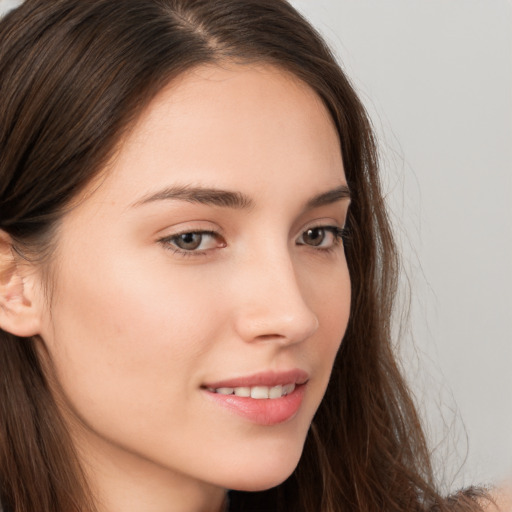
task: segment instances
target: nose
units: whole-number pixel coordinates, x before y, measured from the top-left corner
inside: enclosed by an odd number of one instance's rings
[[[237,333],[245,342],[273,341],[283,345],[298,343],[307,339],[315,333],[319,326],[318,318],[307,302],[307,292],[302,289],[288,251],[270,251],[263,254],[253,255],[248,263],[241,268],[237,278],[237,286],[234,322]]]

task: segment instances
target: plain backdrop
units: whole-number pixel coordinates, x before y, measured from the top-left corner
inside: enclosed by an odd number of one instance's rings
[[[512,478],[512,49],[512,2],[503,0],[297,0],[291,2],[302,11],[328,40],[369,111],[381,143],[383,184],[404,263],[400,306],[395,324],[406,372],[426,422],[428,434],[437,459],[437,472],[448,488]],[[0,0],[0,13],[20,2]]]

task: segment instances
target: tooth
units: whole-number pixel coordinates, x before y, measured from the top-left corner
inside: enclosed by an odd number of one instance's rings
[[[234,388],[222,387],[223,388],[218,388],[216,389],[216,393],[224,395],[229,395],[233,394],[234,390]]]
[[[269,398],[269,388],[266,386],[255,386],[251,388],[251,398],[256,399],[265,399]]]
[[[286,395],[287,395],[293,392],[295,388],[295,384],[291,383],[293,384],[290,384],[283,386],[282,391],[283,396]]]
[[[249,387],[237,387],[235,388],[234,389],[234,393],[236,396],[245,397],[250,397],[251,395],[251,388]]]
[[[270,399],[279,398],[282,396],[283,386],[279,385],[278,385],[271,388],[270,387],[269,393],[269,397]]]

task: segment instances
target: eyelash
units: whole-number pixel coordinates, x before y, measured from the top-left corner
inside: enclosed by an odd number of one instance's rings
[[[221,238],[220,234],[214,231],[210,231],[206,229],[199,229],[197,230],[193,230],[181,231],[178,233],[174,233],[173,235],[162,238],[159,241],[166,249],[170,251],[174,254],[185,257],[189,257],[208,256],[208,253],[213,249],[193,250],[189,250],[181,249],[175,245],[173,245],[173,241],[178,239],[178,237],[185,235],[208,235],[213,238],[217,239]]]
[[[197,250],[193,249],[189,250],[181,249],[172,243],[182,235],[207,235],[218,240],[222,237],[218,232],[207,230],[186,230],[158,240],[166,249],[181,257],[194,257],[207,256],[212,249]],[[308,228],[300,234],[303,236],[307,231],[320,229],[327,233],[331,233],[333,237],[332,245],[326,247],[320,247],[303,243],[296,244],[311,248],[319,252],[326,254],[333,252],[346,241],[347,235],[347,229],[329,225],[315,225]],[[220,248],[226,245],[224,241]]]
[[[305,231],[302,232],[301,236],[303,236],[306,232],[317,229],[322,230],[326,233],[330,233],[333,237],[332,244],[327,247],[323,247],[311,245],[303,243],[297,245],[303,245],[323,253],[329,253],[334,251],[341,245],[342,245],[346,238],[346,228],[340,228],[336,226],[322,225],[308,227]]]

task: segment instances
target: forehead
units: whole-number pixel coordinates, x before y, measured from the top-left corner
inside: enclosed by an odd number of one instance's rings
[[[268,65],[227,65],[222,67],[210,65],[198,67],[180,76],[157,95],[122,141],[114,161],[109,167],[106,182],[113,180],[130,184],[134,190],[146,190],[150,193],[153,182],[156,188],[172,181],[258,192],[258,188],[272,183],[274,187],[290,187],[290,180],[311,182],[311,173],[314,169],[319,191],[345,182],[338,135],[333,122],[323,102],[312,89],[290,73]]]
[[[196,121],[200,120],[202,124],[213,123],[218,127],[234,127],[233,134],[240,133],[240,128],[257,128],[259,121],[263,120],[267,129],[278,121],[281,114],[290,116],[288,125],[299,124],[306,119],[314,121],[319,117],[334,130],[334,125],[322,101],[312,88],[288,71],[268,64],[228,64],[222,65],[202,65],[184,73],[175,79],[157,95],[141,116],[127,140],[133,142],[138,138],[143,138],[146,131],[151,132],[153,127],[165,128],[164,117],[170,129],[177,123],[184,129],[189,121],[197,129]]]

